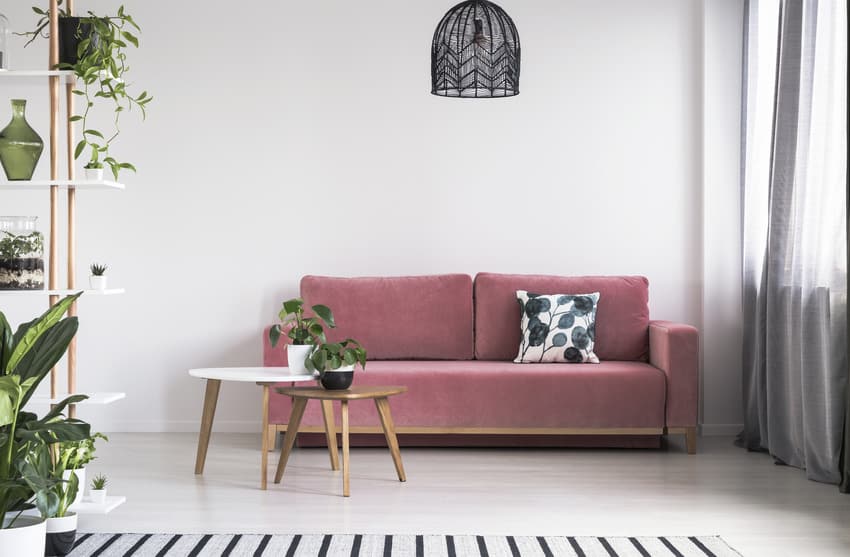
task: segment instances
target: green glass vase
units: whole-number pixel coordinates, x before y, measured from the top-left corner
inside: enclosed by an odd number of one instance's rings
[[[11,99],[13,113],[11,122],[0,132],[0,162],[9,181],[18,180],[30,180],[44,148],[44,144],[41,138],[29,124],[26,119],[25,114],[26,100],[20,99]]]

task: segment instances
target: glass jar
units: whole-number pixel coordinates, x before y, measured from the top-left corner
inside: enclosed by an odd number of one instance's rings
[[[9,69],[8,56],[8,40],[7,36],[10,31],[7,18],[0,12],[0,71]]]
[[[36,222],[38,217],[12,216],[0,216],[0,290],[36,290],[44,288],[43,235],[37,229]]]

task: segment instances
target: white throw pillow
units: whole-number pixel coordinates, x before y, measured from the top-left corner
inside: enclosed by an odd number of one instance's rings
[[[599,292],[584,294],[567,294],[539,295],[520,290],[516,292],[522,312],[521,326],[522,338],[518,354],[513,362],[520,363],[559,362],[564,363],[600,363],[597,355],[593,352],[595,337],[595,319],[597,306],[600,296]]]

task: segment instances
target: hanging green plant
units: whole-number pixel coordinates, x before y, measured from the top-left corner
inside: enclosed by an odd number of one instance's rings
[[[74,158],[78,159],[85,153],[89,153],[85,168],[102,168],[108,165],[116,181],[122,169],[136,171],[132,163],[116,159],[109,151],[121,132],[121,120],[123,113],[137,107],[144,121],[147,106],[153,98],[146,90],[136,95],[129,90],[126,78],[129,69],[126,51],[131,46],[138,48],[140,28],[121,5],[115,15],[100,16],[89,10],[86,16],[72,18],[67,9],[59,8],[59,19],[76,21],[76,26],[63,25],[59,28],[72,28],[76,45],[76,52],[66,57],[69,61],[60,62],[56,69],[71,70],[77,78],[73,94],[82,97],[84,108],[82,114],[71,117],[71,121],[81,123],[82,135],[74,150]],[[112,129],[105,132],[89,126],[89,120],[100,99],[109,105],[114,112]],[[32,11],[41,16],[34,31],[19,34],[30,37],[27,46],[40,36],[45,36],[49,27],[49,11],[34,6]],[[60,30],[60,42],[68,45],[67,37],[63,38]]]

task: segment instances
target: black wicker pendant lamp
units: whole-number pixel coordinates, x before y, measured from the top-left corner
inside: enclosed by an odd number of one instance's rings
[[[455,6],[448,11],[437,26],[432,43],[431,56],[432,94],[447,97],[476,98],[509,97],[519,95],[520,58],[520,42],[517,30],[512,20],[502,8],[487,0],[467,0]]]

